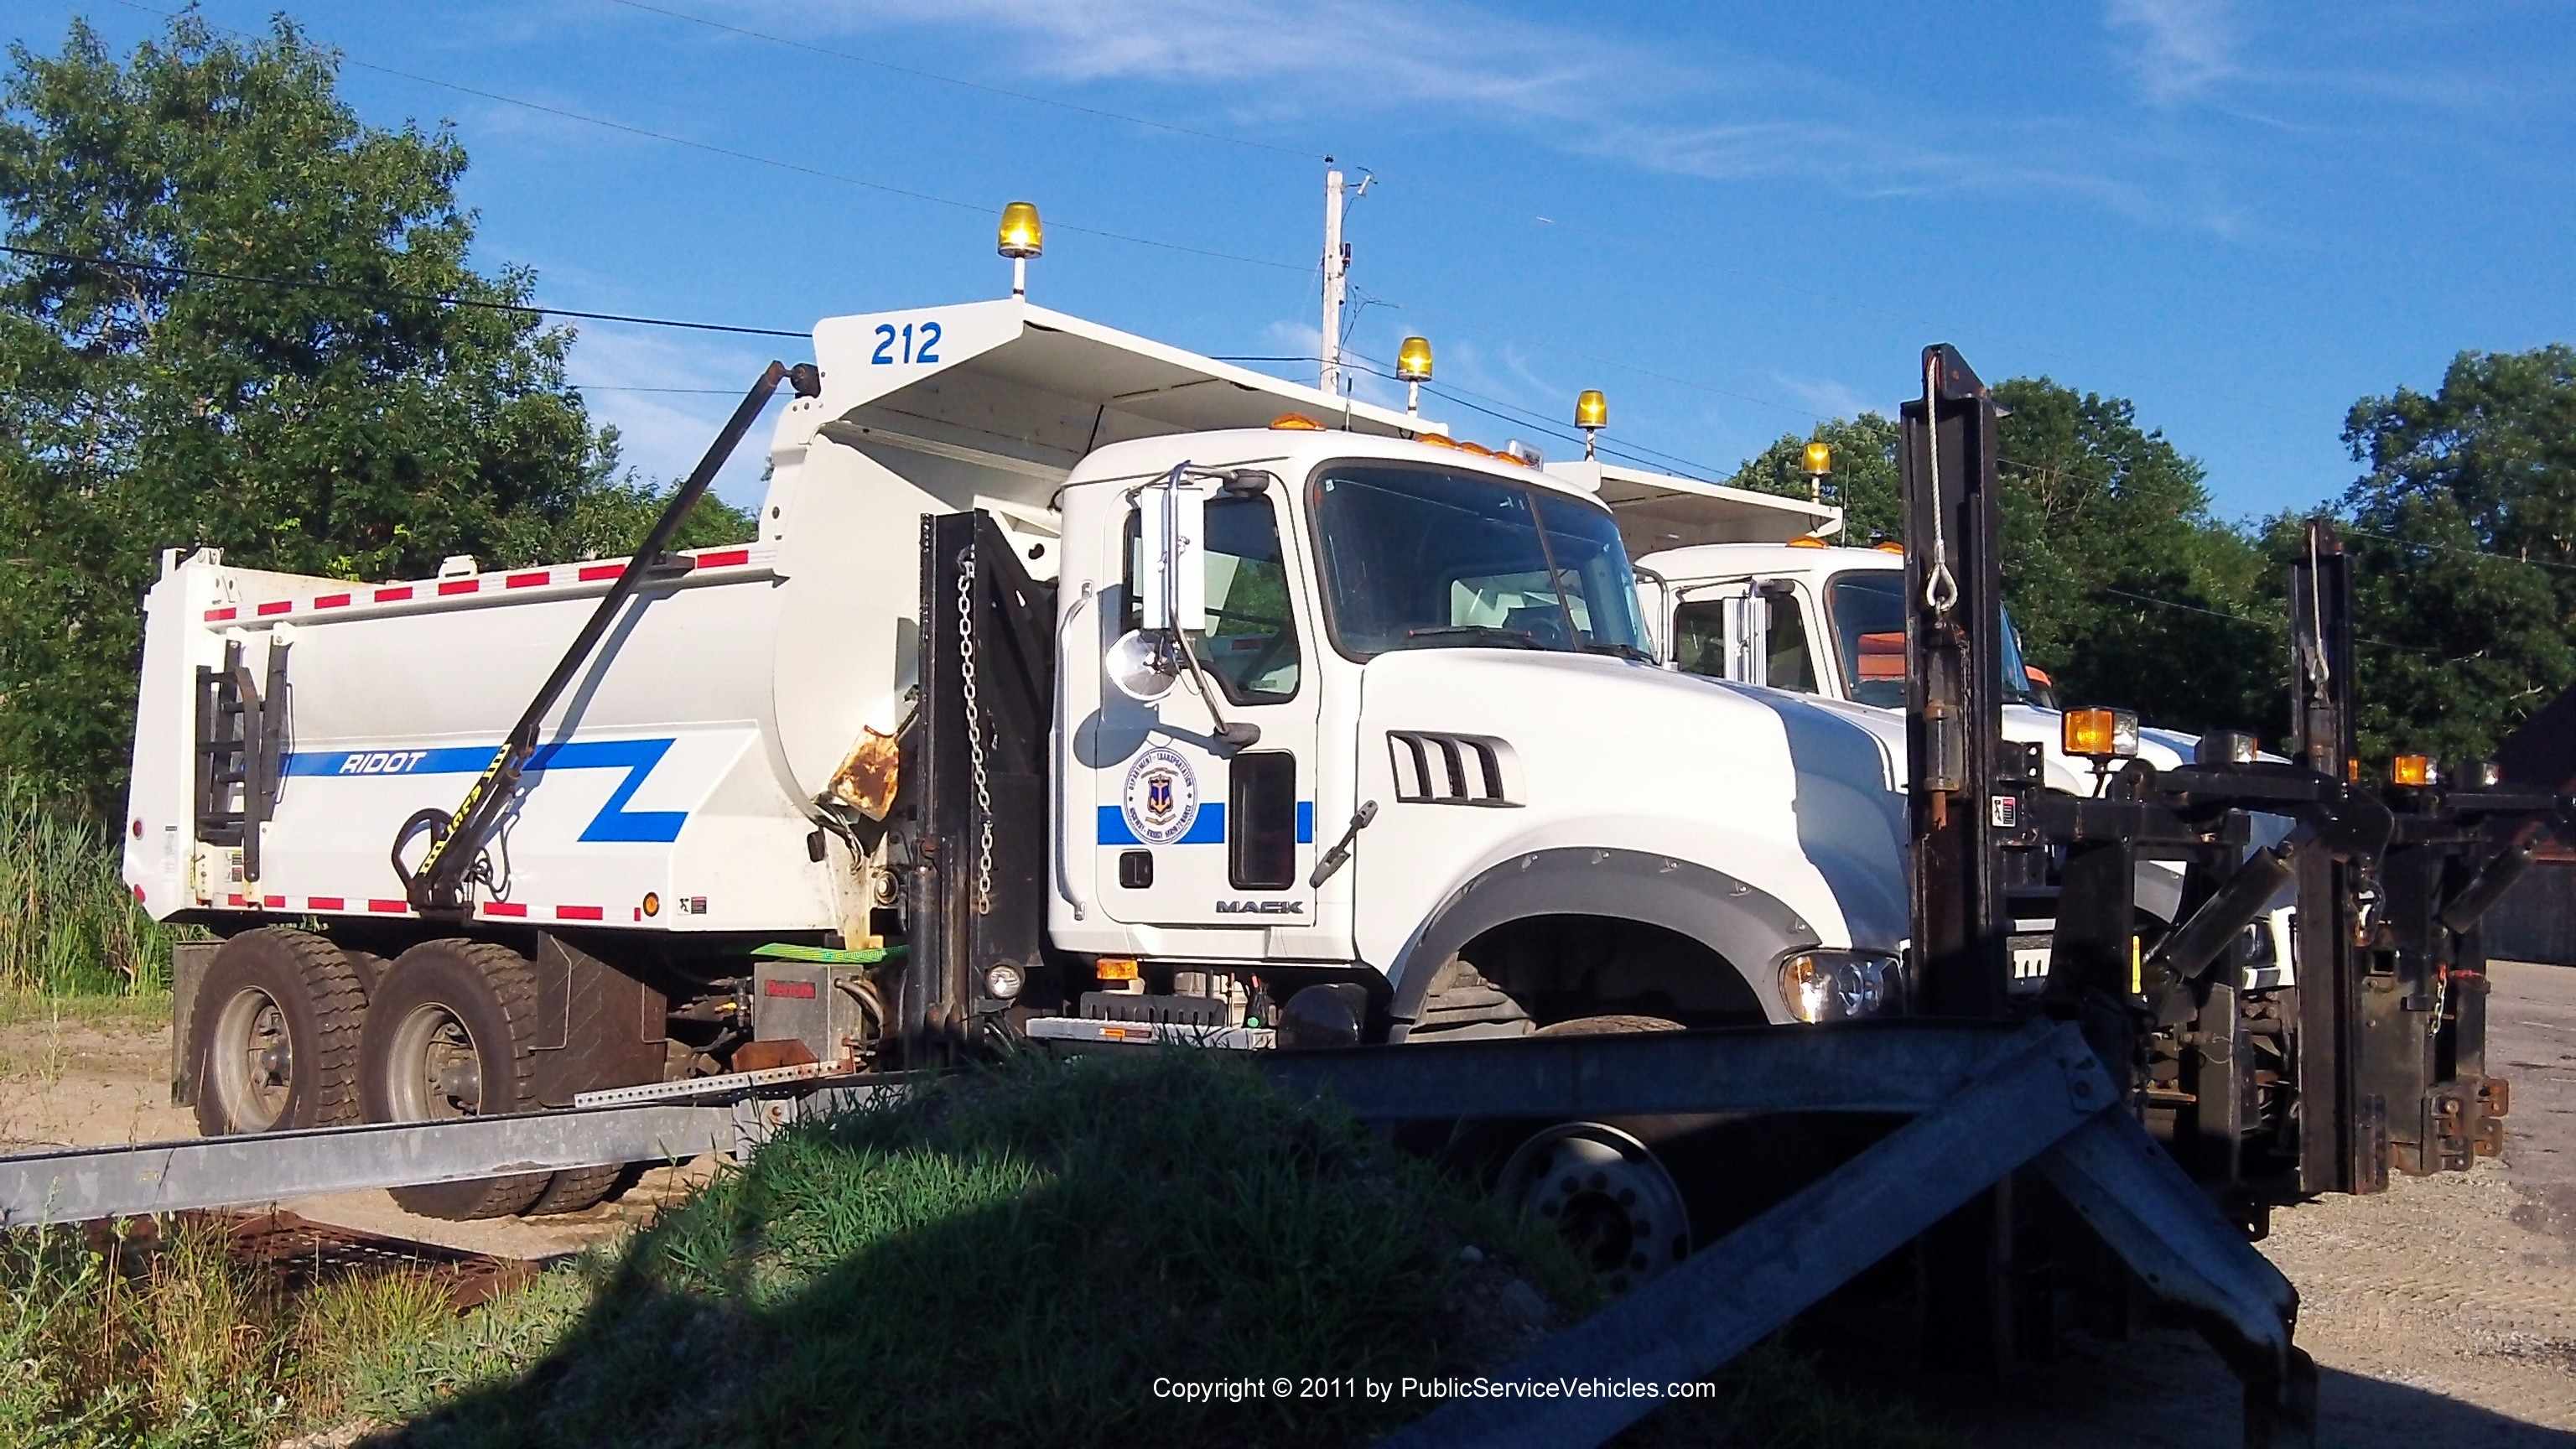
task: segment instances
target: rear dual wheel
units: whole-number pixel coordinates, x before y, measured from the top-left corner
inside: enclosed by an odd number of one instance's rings
[[[359,977],[343,954],[320,936],[284,927],[268,927],[236,934],[218,949],[198,990],[192,1024],[196,1115],[201,1135],[213,1136],[334,1126],[359,1120],[358,1066],[360,1023],[366,1000]]]
[[[386,971],[368,1008],[359,1059],[365,1111],[369,1121],[436,1121],[540,1110],[533,1091],[536,1000],[534,969],[525,957],[496,944],[453,939],[426,942],[403,953]],[[391,1195],[406,1211],[449,1220],[563,1213],[591,1207],[615,1190],[623,1169],[612,1165],[397,1187]]]

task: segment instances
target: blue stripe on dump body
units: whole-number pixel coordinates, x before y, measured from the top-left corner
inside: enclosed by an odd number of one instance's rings
[[[559,742],[537,748],[525,769],[529,777],[553,770],[622,768],[628,772],[577,839],[590,843],[672,843],[688,818],[686,811],[626,811],[625,806],[675,741],[664,739]],[[414,750],[363,750],[289,754],[284,761],[284,774],[291,777],[479,774],[493,762],[498,747],[467,746]]]

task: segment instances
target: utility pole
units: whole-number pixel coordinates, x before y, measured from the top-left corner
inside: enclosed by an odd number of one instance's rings
[[[1341,323],[1350,253],[1342,235],[1345,186],[1341,170],[1327,169],[1326,188],[1319,388],[1331,396],[1340,397],[1342,389],[1341,346]]]

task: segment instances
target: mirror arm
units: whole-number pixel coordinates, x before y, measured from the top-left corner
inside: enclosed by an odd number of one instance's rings
[[[1259,726],[1248,721],[1228,722],[1217,706],[1217,686],[1200,663],[1185,631],[1173,629],[1173,638],[1209,713],[1214,726],[1214,737],[1217,742],[1236,750],[1247,748],[1259,741],[1261,734]]]

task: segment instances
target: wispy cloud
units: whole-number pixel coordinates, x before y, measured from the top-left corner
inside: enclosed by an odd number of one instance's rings
[[[1278,123],[1362,112],[1400,112],[1424,128],[1511,128],[1565,150],[1659,173],[1725,180],[1789,175],[1870,194],[2036,187],[2079,190],[2125,206],[2120,186],[2076,169],[2056,170],[2011,157],[2023,147],[1941,149],[1857,122],[1778,118],[1779,95],[1841,96],[1836,113],[1866,115],[1873,107],[1830,74],[1800,70],[1769,59],[1699,48],[1684,56],[1582,29],[1537,23],[1452,1],[1398,7],[1351,0],[1315,0],[1290,11],[1254,0],[821,0],[810,13],[822,25],[848,29],[893,26],[976,29],[997,40],[1003,63],[1023,73],[1063,82],[1138,81],[1216,91],[1213,102],[1243,120]]]
[[[619,430],[623,462],[643,476],[666,484],[686,476],[699,460],[765,360],[746,351],[692,337],[685,341],[615,326],[595,326],[581,332],[570,355],[570,376],[584,394],[593,420]],[[719,474],[713,492],[735,506],[756,507],[762,495],[765,458],[757,441],[768,434],[757,428]]]
[[[2148,99],[2163,106],[2197,98],[2212,85],[2238,73],[2236,25],[2225,0],[2110,0],[2105,20],[2112,30],[2135,43],[2128,58]]]
[[[1890,410],[1885,399],[1873,399],[1839,380],[1810,378],[1775,372],[1770,375],[1774,383],[1809,410],[1823,418],[1852,418],[1869,411],[1886,412]]]

